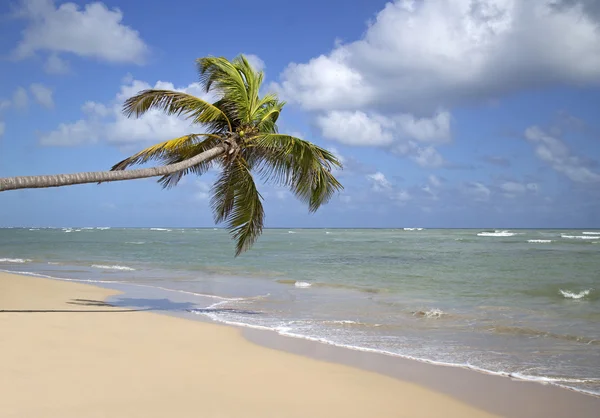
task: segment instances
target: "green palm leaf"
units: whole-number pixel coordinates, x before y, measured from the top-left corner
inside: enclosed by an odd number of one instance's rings
[[[212,195],[211,201],[216,223],[227,221],[227,227],[236,243],[236,256],[249,249],[262,232],[264,220],[264,213],[261,196],[257,189],[246,161],[242,157],[237,157],[224,167],[223,171],[215,183],[211,191]]]
[[[292,136],[279,134],[265,134],[258,136],[252,140],[250,148],[255,148],[249,158],[255,166],[256,170],[262,175],[265,180],[289,187],[298,199],[308,204],[310,212],[314,212],[323,204],[327,203],[335,193],[344,188],[331,173],[332,168],[342,168],[341,162],[330,152],[309,142]]]
[[[214,124],[219,123],[226,126],[231,130],[231,123],[226,114],[216,106],[197,97],[185,93],[166,90],[156,90],[152,89],[142,91],[136,95],[126,100],[123,106],[123,111],[126,116],[134,116],[139,117],[151,109],[158,109],[163,111],[170,115],[184,116],[192,120],[193,123],[206,124]]]

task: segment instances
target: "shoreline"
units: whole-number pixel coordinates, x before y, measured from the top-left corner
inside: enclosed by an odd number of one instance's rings
[[[239,328],[188,320],[146,311],[112,306],[103,300],[120,292],[86,284],[2,273],[0,277],[0,322],[3,332],[0,338],[0,409],[5,417],[58,417],[65,418],[117,416],[130,417],[198,416],[219,417],[306,417],[365,417],[426,417],[435,416],[485,418],[494,415],[448,396],[412,383],[356,368],[309,358],[261,346],[244,339]]]
[[[462,370],[472,373],[476,373],[509,380],[519,383],[529,383],[542,386],[553,387],[600,400],[600,394],[588,391],[541,378],[519,374],[485,369],[467,364],[437,361],[378,349],[359,346],[347,345],[304,335],[287,333],[278,329],[245,323],[216,319],[192,313],[172,311],[167,304],[167,307],[155,306],[154,310],[166,315],[214,324],[233,327],[251,334],[255,331],[273,334],[273,338],[281,338],[295,340],[307,341],[317,344],[326,345],[341,350],[356,351],[386,358],[391,362],[397,360],[402,361],[415,362],[436,367],[443,367]],[[0,269],[0,274],[5,273],[76,283],[83,283],[109,289],[122,288],[121,293],[129,294],[134,289],[144,289],[149,293],[154,292],[158,295],[163,292],[182,294],[212,301],[223,301],[233,299],[223,296],[201,293],[146,284],[108,280],[69,278],[53,276],[31,272],[15,271]],[[119,303],[125,307],[121,301],[113,300],[114,303]],[[262,344],[269,346],[271,342]]]
[[[594,416],[600,405],[600,398],[552,385],[545,385],[534,382],[517,381],[458,367],[446,367],[398,357],[349,349],[297,338],[287,338],[274,332],[262,331],[223,324],[197,316],[182,318],[177,315],[159,313],[110,307],[137,313],[135,315],[152,315],[146,320],[153,322],[158,318],[170,318],[174,320],[189,322],[189,327],[193,324],[230,329],[244,341],[251,345],[292,355],[312,361],[319,361],[325,364],[351,368],[356,373],[375,373],[382,378],[392,378],[400,384],[415,385],[433,395],[446,396],[464,406],[475,407],[477,412],[487,411],[501,416],[522,417],[546,417],[572,415],[583,416]],[[115,297],[120,292],[109,287],[95,287],[93,283],[83,283],[77,281],[11,274],[12,276],[26,278],[36,281],[61,283],[60,287],[74,288],[82,286],[103,294],[105,298]],[[10,274],[0,273],[0,285],[2,279]],[[469,413],[464,416],[480,416]]]

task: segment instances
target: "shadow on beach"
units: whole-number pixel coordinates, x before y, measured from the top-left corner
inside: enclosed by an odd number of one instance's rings
[[[252,315],[257,315],[261,312],[228,308],[198,308],[194,303],[188,302],[175,302],[165,298],[160,299],[140,298],[119,298],[109,303],[104,301],[87,299],[73,299],[65,303],[71,305],[103,308],[105,309],[14,309],[4,310],[0,309],[0,313],[107,313],[130,312],[155,311],[185,311],[195,313],[217,313],[224,312]]]

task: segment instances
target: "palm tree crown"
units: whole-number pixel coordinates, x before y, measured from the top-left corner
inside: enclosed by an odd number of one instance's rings
[[[123,110],[126,115],[139,117],[151,109],[159,109],[173,115],[183,116],[204,128],[205,133],[193,133],[151,146],[114,165],[110,171],[0,178],[0,192],[13,189],[58,187],[76,184],[109,182],[160,176],[159,181],[166,188],[175,186],[183,176],[191,173],[201,175],[214,165],[222,168],[211,190],[211,205],[216,223],[225,222],[236,242],[236,256],[248,249],[262,232],[264,221],[262,199],[251,173],[257,173],[264,181],[287,187],[314,212],[343,187],[332,174],[332,168],[341,168],[341,164],[332,153],[311,143],[289,135],[279,134],[276,123],[284,105],[275,94],[258,95],[265,74],[253,69],[244,56],[240,55],[231,61],[221,57],[205,57],[197,60],[200,81],[206,92],[212,93],[218,99],[213,103],[182,92],[154,89],[142,91],[125,102]],[[146,163],[152,159],[164,164],[159,166],[126,170],[129,166]]]
[[[161,109],[169,114],[182,115],[205,128],[207,132],[190,134],[163,142],[145,149],[113,166],[111,170],[123,170],[133,165],[155,160],[169,165],[185,161],[218,146],[223,146],[226,151],[213,158],[203,161],[184,170],[161,176],[159,182],[166,188],[175,186],[184,175],[192,173],[201,175],[214,166],[221,167],[220,172],[211,190],[211,205],[216,223],[225,222],[236,242],[236,256],[248,249],[262,232],[264,221],[262,199],[251,173],[257,173],[264,181],[287,187],[314,212],[343,187],[332,174],[332,168],[341,168],[341,164],[332,153],[307,141],[289,135],[279,134],[276,123],[284,105],[274,93],[260,97],[259,91],[264,77],[264,73],[255,71],[244,56],[240,55],[231,61],[221,57],[205,57],[197,60],[200,81],[206,92],[211,92],[218,99],[213,103],[185,93],[165,90],[144,90],[127,100],[124,105],[124,113],[129,116],[140,116],[151,109]]]

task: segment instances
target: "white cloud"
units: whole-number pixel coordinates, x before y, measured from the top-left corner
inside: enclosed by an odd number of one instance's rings
[[[384,192],[392,190],[392,185],[387,179],[383,173],[379,172],[375,172],[375,173],[367,175],[366,177],[371,183],[372,190],[378,192]]]
[[[66,74],[70,71],[68,62],[61,58],[57,54],[53,54],[49,55],[44,65],[44,69],[46,73],[51,74],[59,75],[60,74]]]
[[[262,71],[264,70],[266,66],[264,62],[261,58],[254,54],[243,54],[246,58],[255,71]]]
[[[368,114],[361,111],[331,111],[317,117],[316,122],[324,137],[351,146],[371,146],[387,148],[398,155],[408,156],[420,165],[426,167],[441,167],[445,162],[443,158],[433,146],[450,141],[450,114],[446,112],[439,112],[431,118],[416,118],[412,115],[402,114],[388,117],[375,113]]]
[[[411,0],[397,0],[387,4],[368,28],[362,39],[346,44],[340,44],[328,55],[322,55],[304,64],[290,64],[283,73],[278,87],[287,99],[311,110],[352,110],[383,107],[403,112],[428,111],[466,101],[493,98],[518,89],[553,83],[598,83],[600,79],[600,33],[597,29],[597,22],[579,5],[558,8],[552,6],[554,0],[445,0],[418,2]]]
[[[468,182],[464,184],[462,189],[464,193],[472,198],[476,201],[488,201],[491,195],[490,189],[483,184],[479,182]]]
[[[38,103],[44,107],[49,108],[49,109],[54,107],[53,96],[52,98],[53,93],[51,89],[47,87],[40,83],[34,83],[30,85],[30,90],[34,98]]]
[[[317,118],[317,124],[321,129],[324,137],[348,145],[375,146],[383,146],[390,145],[393,141],[393,137],[391,131],[393,127],[393,122],[386,118],[377,115],[369,116],[363,112],[332,111],[325,115]]]
[[[28,95],[26,89],[20,86],[14,91],[12,103],[16,108],[25,108],[28,106],[29,98],[28,100]]]
[[[197,191],[194,195],[194,199],[201,201],[205,201],[209,199],[210,197],[210,192],[211,186],[206,182],[198,180],[195,184],[196,186]]]
[[[143,81],[132,79],[127,79],[116,95],[114,100],[106,104],[90,101],[82,105],[83,118],[73,123],[63,123],[54,131],[44,134],[40,138],[40,144],[50,146],[72,146],[103,141],[113,145],[124,146],[132,145],[141,146],[178,137],[186,134],[195,132],[188,121],[174,116],[170,116],[156,109],[151,110],[139,118],[127,118],[122,112],[123,101],[144,89],[166,89],[184,92],[210,100],[212,99],[204,94],[198,82],[184,87],[177,87],[169,82],[158,81],[153,86]]]
[[[530,142],[535,145],[535,154],[541,160],[547,163],[555,170],[562,173],[574,182],[587,183],[600,182],[600,174],[591,169],[581,157],[573,156],[565,143],[559,139],[546,133],[537,126],[529,127],[525,132],[525,138]]]
[[[71,53],[84,57],[88,57],[115,63],[129,63],[142,64],[147,56],[148,48],[137,31],[122,23],[123,15],[119,9],[108,9],[106,5],[100,2],[88,3],[82,9],[76,3],[66,3],[56,6],[52,0],[23,0],[18,16],[28,21],[22,37],[13,53],[15,58],[20,59],[29,57],[40,51],[47,51],[54,54],[61,53]],[[58,61],[52,62],[46,65],[54,69],[59,68]]]
[[[515,91],[553,84],[600,85],[600,33],[597,29],[598,24],[586,3],[582,6],[574,0],[562,0],[562,7],[557,7],[557,0],[436,0],[427,1],[398,0],[387,3],[370,24],[361,39],[347,43],[338,42],[331,52],[314,58],[305,63],[292,63],[281,73],[279,82],[271,86],[288,101],[316,114],[317,124],[326,138],[350,145],[389,147],[398,155],[408,157],[423,166],[439,167],[446,163],[436,147],[450,141],[450,112],[445,110],[464,103],[489,102]]]

